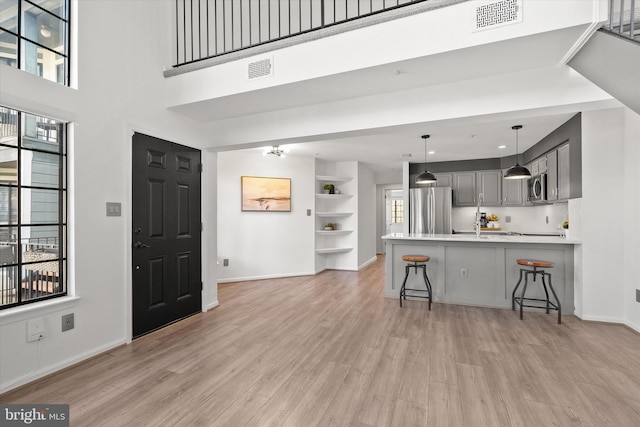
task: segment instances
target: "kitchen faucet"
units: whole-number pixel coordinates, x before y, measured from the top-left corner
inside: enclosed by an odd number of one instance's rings
[[[475,225],[476,231],[476,237],[479,238],[481,229],[481,215],[480,210],[481,204],[483,201],[484,196],[482,192],[478,194],[477,203],[477,208]]]

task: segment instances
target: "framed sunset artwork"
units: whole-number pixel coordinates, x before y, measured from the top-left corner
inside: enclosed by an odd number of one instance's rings
[[[291,178],[285,178],[259,177],[249,176],[241,176],[241,189],[242,211],[291,212]]]

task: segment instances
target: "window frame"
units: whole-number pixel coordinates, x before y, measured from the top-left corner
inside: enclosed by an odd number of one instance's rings
[[[16,38],[16,56],[15,65],[4,64],[37,76],[66,86],[70,86],[70,31],[71,25],[70,0],[62,0],[62,6],[64,10],[64,16],[59,16],[52,12],[42,7],[37,3],[31,0],[17,0],[16,31],[0,26],[0,30]],[[24,21],[23,18],[23,2],[28,4],[32,7],[36,8],[55,19],[60,20],[64,27],[63,35],[60,36],[64,38],[63,47],[63,52],[59,52],[38,42],[38,40],[34,40],[23,34]],[[25,59],[23,55],[24,46],[27,42],[31,44],[63,58],[64,68],[63,82],[52,80],[38,74],[33,73],[25,69]],[[38,62],[37,67],[42,63]]]
[[[15,302],[9,303],[4,303],[4,298],[0,298],[0,311],[66,296],[68,295],[67,270],[68,218],[68,155],[67,151],[68,143],[68,123],[40,115],[29,113],[18,109],[0,105],[0,111],[17,114],[17,128],[15,144],[0,142],[0,148],[15,149],[17,157],[16,178],[15,183],[7,182],[0,183],[0,189],[8,189],[8,197],[11,198],[11,192],[15,191],[17,195],[17,210],[14,222],[9,208],[7,222],[0,225],[0,233],[8,230],[8,235],[12,235],[10,230],[17,230],[16,236],[14,262],[1,265],[0,270],[5,275],[5,269],[14,269],[15,280],[14,287],[0,288],[0,292],[13,289],[16,293]],[[25,184],[23,178],[23,152],[38,153],[58,156],[58,161],[56,186]],[[42,190],[48,192],[56,192],[57,207],[56,222],[23,221],[22,205],[24,195],[33,190]],[[23,245],[34,246],[33,241],[23,242],[23,231],[26,227],[32,230],[40,227],[57,227],[57,257],[38,260],[25,261],[24,254],[28,252],[23,249]],[[23,297],[23,287],[24,279],[29,275],[23,267],[37,264],[52,262],[57,263],[57,285],[60,291],[45,295],[37,295],[43,289],[35,289],[36,296]],[[55,122],[57,151],[48,150],[37,147],[30,147],[25,144],[25,127],[23,123],[25,115],[40,119]],[[41,139],[37,128],[35,137],[37,141],[46,141],[49,139]],[[52,276],[47,275],[45,281],[51,280],[52,290],[55,282]],[[30,210],[29,214],[35,212]]]

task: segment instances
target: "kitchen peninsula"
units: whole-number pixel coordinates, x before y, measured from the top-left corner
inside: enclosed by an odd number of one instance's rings
[[[549,271],[552,275],[552,284],[560,300],[563,313],[574,314],[574,246],[581,242],[555,236],[489,235],[483,234],[478,237],[474,234],[415,234],[393,233],[382,237],[386,243],[386,282],[384,296],[397,298],[405,275],[405,263],[402,259],[402,255],[415,254],[427,255],[431,258],[427,265],[428,274],[433,290],[433,301],[501,308],[511,308],[511,295],[519,277],[519,267],[515,261],[520,258],[540,259],[552,262],[555,266]],[[536,283],[529,283],[526,296],[534,298],[543,298],[544,294],[541,286]],[[407,283],[408,287],[424,287],[421,276],[411,273]]]

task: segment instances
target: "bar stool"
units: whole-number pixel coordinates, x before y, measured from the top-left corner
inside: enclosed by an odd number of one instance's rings
[[[407,262],[405,269],[406,272],[404,280],[400,290],[400,307],[402,307],[402,299],[406,299],[407,295],[406,291],[412,291],[408,296],[418,298],[424,298],[429,300],[429,310],[431,310],[432,296],[432,288],[426,272],[426,263],[430,260],[430,256],[420,255],[402,255],[402,260]],[[415,274],[417,274],[419,268],[423,270],[423,275],[426,287],[426,289],[418,289],[406,288],[406,284],[409,274],[411,268],[415,269]],[[422,294],[426,293],[426,295]]]
[[[558,310],[558,324],[561,324],[561,305],[553,287],[551,281],[551,275],[545,269],[554,267],[551,262],[538,260],[526,259],[517,259],[516,264],[527,267],[531,267],[534,269],[525,268],[521,268],[518,282],[512,293],[512,310],[515,310],[515,305],[518,304],[520,308],[520,319],[523,320],[523,307],[540,308],[546,309],[546,314],[549,314],[549,309]],[[534,282],[537,276],[541,275],[543,288],[547,299],[531,298],[524,298],[528,283],[528,276],[533,275]],[[555,304],[550,301],[545,277],[548,277],[548,286],[552,293],[555,299]],[[533,301],[544,302],[546,305],[526,305],[525,301]],[[515,296],[524,276],[524,285],[521,293],[519,297]]]

